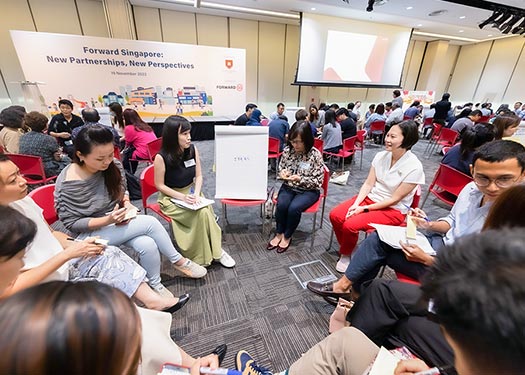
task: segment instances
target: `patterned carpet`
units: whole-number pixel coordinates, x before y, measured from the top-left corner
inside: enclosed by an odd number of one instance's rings
[[[372,144],[364,150],[363,169],[359,170],[359,154],[350,168],[351,172],[347,187],[330,183],[323,226],[319,230],[320,212],[318,215],[314,247],[310,249],[311,232],[313,215],[304,215],[289,250],[282,254],[266,250],[266,244],[271,235],[271,223],[267,220],[263,233],[262,221],[257,207],[228,207],[229,224],[224,232],[223,222],[223,247],[236,259],[237,265],[234,269],[226,269],[217,264],[211,266],[204,280],[192,280],[174,276],[168,261],[163,264],[163,282],[176,296],[185,292],[191,293],[191,300],[182,310],[174,315],[171,333],[174,340],[192,356],[201,356],[210,353],[218,344],[226,343],[229,349],[222,367],[234,368],[234,354],[241,349],[249,351],[260,363],[274,371],[283,371],[312,346],[328,335],[328,320],[334,308],[321,298],[302,288],[290,270],[290,266],[320,259],[326,264],[333,274],[340,276],[335,270],[337,259],[337,243],[333,244],[331,251],[326,251],[331,231],[328,214],[334,206],[357,193],[368,172],[372,158],[382,148]],[[204,173],[204,194],[210,198],[214,197],[215,177],[212,171],[214,150],[214,141],[194,142],[200,151]],[[427,184],[423,189],[423,198],[441,159],[437,153],[428,158],[423,154],[428,141],[422,140],[413,149],[424,165]],[[434,219],[445,215],[449,211],[446,206],[438,204],[429,198],[424,208],[430,218]],[[269,185],[279,186],[274,173],[269,173]],[[215,206],[216,215],[222,216],[221,208],[218,201]],[[384,277],[392,277],[392,273],[386,272]]]

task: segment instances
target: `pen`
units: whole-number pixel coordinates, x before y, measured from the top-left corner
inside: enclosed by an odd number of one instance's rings
[[[421,371],[414,374],[415,375],[437,375],[441,374],[442,375],[453,374],[457,374],[457,373],[453,366],[447,365],[443,366],[440,366],[431,368],[427,370]]]
[[[415,209],[405,204],[403,204],[405,207],[411,211],[415,211],[413,210]],[[430,222],[429,218],[425,216],[423,217],[422,217],[425,221]]]
[[[228,369],[222,368],[218,368],[214,370],[209,367],[200,367],[200,372],[201,374],[220,375],[242,375],[241,371]]]

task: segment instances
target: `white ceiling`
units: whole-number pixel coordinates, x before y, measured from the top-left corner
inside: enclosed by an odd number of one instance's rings
[[[454,41],[461,44],[496,38],[504,36],[499,30],[487,26],[480,31],[478,24],[490,16],[493,12],[438,0],[390,0],[384,5],[375,5],[373,12],[365,12],[368,0],[349,0],[349,4],[339,0],[326,0],[322,1],[304,0],[202,0],[211,3],[231,5],[239,7],[298,14],[300,12],[314,13],[398,25],[414,28],[414,31],[471,39],[471,41]],[[208,14],[227,15],[239,18],[270,20],[291,23],[297,23],[297,21],[248,14],[240,12],[230,12],[202,7],[198,9],[190,5],[177,4],[177,0],[130,0],[131,4],[192,12],[199,12]],[[499,3],[525,9],[525,0],[500,0]],[[440,16],[431,17],[427,14],[439,10],[448,11]],[[435,37],[416,35],[415,39],[430,40],[440,39]]]

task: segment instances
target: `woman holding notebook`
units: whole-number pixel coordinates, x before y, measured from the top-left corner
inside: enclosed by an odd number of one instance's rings
[[[174,237],[182,254],[196,263],[203,266],[208,266],[214,261],[218,261],[225,267],[230,268],[235,266],[235,260],[221,248],[222,239],[221,229],[216,222],[214,213],[211,205],[196,209],[184,207],[184,205],[199,206],[203,198],[201,193],[203,181],[199,154],[197,149],[191,142],[191,126],[186,118],[176,115],[167,118],[163,125],[162,146],[154,161],[155,179],[155,185],[159,192],[158,202],[163,213],[171,218]]]

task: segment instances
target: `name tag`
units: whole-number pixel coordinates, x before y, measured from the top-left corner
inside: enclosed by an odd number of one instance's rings
[[[68,140],[63,143],[67,146],[69,146],[73,145],[73,144],[72,140]]]
[[[186,168],[189,168],[196,165],[195,160],[196,159],[189,159],[191,160],[184,161],[184,164]]]
[[[301,170],[305,170],[310,169],[310,163],[306,162],[300,162],[299,165],[299,169]]]

